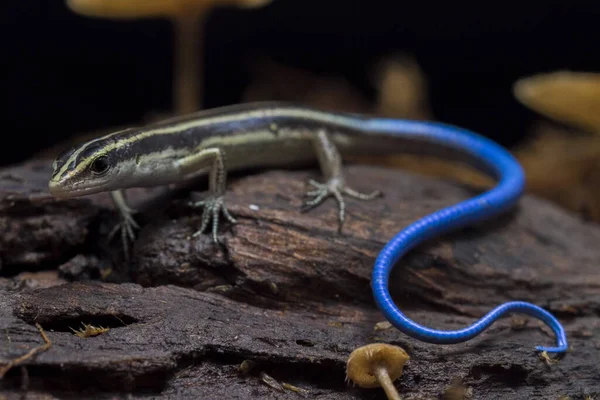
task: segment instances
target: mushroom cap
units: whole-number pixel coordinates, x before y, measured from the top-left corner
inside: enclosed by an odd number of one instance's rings
[[[150,17],[160,17],[187,14],[194,11],[198,12],[219,5],[236,5],[242,7],[258,7],[269,3],[273,0],[66,0],[67,6],[73,11],[79,14],[93,17],[116,18],[130,19]]]
[[[140,1],[140,0],[131,1],[123,0],[65,0],[68,8],[77,13],[85,16],[107,18],[121,18],[128,19],[169,15],[173,8],[173,1],[153,0]]]
[[[348,358],[346,372],[347,377],[359,386],[365,388],[376,388],[381,386],[374,374],[375,368],[384,366],[392,382],[402,376],[404,365],[410,358],[406,351],[400,347],[383,343],[373,343],[358,348],[353,351]]]
[[[513,93],[520,102],[529,108],[547,117],[561,122],[596,131],[600,131],[600,114],[598,110],[600,103],[600,74],[589,72],[558,71],[549,73],[540,74],[518,80],[513,87]]]

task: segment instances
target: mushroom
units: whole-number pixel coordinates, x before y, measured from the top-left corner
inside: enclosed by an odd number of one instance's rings
[[[404,349],[397,346],[381,343],[373,343],[355,349],[350,355],[347,362],[346,374],[347,378],[362,388],[370,388],[383,387],[384,390],[389,400],[399,400],[401,399],[393,383],[397,379],[402,375],[404,365],[410,358]]]
[[[517,100],[529,108],[552,119],[594,132],[600,132],[600,114],[597,110],[600,106],[600,74],[589,72],[555,71],[551,73],[539,74],[516,81],[513,87],[513,92]]]
[[[201,108],[200,95],[202,91],[202,80],[198,78],[203,75],[201,62],[202,48],[202,37],[205,18],[211,9],[218,5],[232,4],[248,8],[257,7],[270,3],[270,0],[107,0],[66,0],[66,4],[73,11],[84,16],[118,19],[131,19],[161,17],[170,19],[174,26],[175,32],[175,57],[173,94],[176,114],[184,114],[194,112]]]

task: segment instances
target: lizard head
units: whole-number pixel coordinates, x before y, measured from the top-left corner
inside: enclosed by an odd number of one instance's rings
[[[69,149],[57,156],[53,163],[53,173],[49,183],[49,190],[52,195],[58,198],[69,198],[118,189],[122,180],[124,165],[118,161],[124,159],[119,155],[124,150],[116,146],[115,140],[111,137],[92,140]]]

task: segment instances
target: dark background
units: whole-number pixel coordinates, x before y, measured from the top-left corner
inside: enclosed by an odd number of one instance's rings
[[[399,50],[414,54],[427,76],[434,115],[439,120],[471,128],[510,147],[522,138],[535,115],[517,103],[511,94],[511,85],[517,78],[534,73],[559,69],[597,71],[600,66],[599,38],[600,4],[596,1],[447,2],[427,1],[276,0],[270,6],[253,10],[226,8],[213,12],[206,26],[205,79],[204,108],[236,103],[249,79],[249,59],[257,54],[267,54],[277,61],[318,72],[342,74],[369,96],[375,96],[367,75],[367,68],[377,57]],[[171,111],[172,29],[167,20],[114,21],[87,18],[71,13],[61,1],[6,0],[1,7],[2,79],[1,93],[3,100],[1,125],[4,141],[0,148],[2,165],[19,161],[76,133],[137,122],[150,112]]]

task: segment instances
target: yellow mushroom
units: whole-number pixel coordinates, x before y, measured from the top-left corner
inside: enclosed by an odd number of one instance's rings
[[[533,110],[549,118],[595,132],[600,132],[600,80],[600,73],[561,71],[536,75],[518,80],[513,87],[513,92],[518,101]]]
[[[242,7],[258,7],[269,3],[273,0],[66,0],[67,6],[73,11],[81,15],[92,17],[119,19],[157,18],[169,18],[173,24],[175,31],[175,57],[173,94],[176,114],[184,114],[196,111],[201,108],[200,97],[202,82],[201,78],[203,69],[200,62],[202,53],[202,37],[205,18],[210,10],[219,5],[236,5]]]
[[[404,349],[397,346],[381,343],[373,343],[358,348],[353,351],[348,358],[346,372],[347,378],[362,388],[373,388],[382,387],[384,390],[389,400],[399,400],[401,399],[393,383],[397,379],[402,375],[404,365],[410,358]]]

